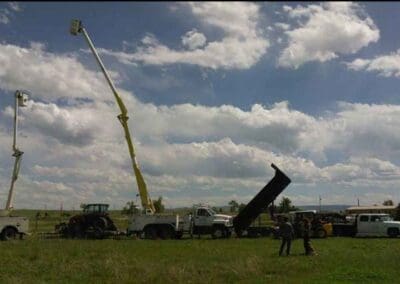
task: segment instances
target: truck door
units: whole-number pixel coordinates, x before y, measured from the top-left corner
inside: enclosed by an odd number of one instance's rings
[[[370,220],[368,215],[360,215],[359,217],[359,221],[357,227],[358,234],[368,235],[370,232]]]
[[[371,215],[370,218],[370,230],[373,235],[377,235],[378,236],[382,234],[382,229],[383,223],[379,215]]]
[[[203,227],[206,226],[210,226],[210,222],[209,220],[211,217],[211,213],[210,215],[209,211],[204,208],[199,208],[198,210],[197,208],[197,213],[194,220],[195,226],[199,226]]]

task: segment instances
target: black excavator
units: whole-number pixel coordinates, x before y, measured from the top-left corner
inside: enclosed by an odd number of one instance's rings
[[[111,218],[109,217],[108,210],[109,204],[86,204],[83,208],[83,213],[72,216],[67,223],[61,223],[56,226],[56,232],[63,237],[68,238],[91,238],[100,239],[111,236],[119,235],[120,233]]]

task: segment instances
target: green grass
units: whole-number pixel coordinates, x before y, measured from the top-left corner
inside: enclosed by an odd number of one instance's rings
[[[400,239],[374,239],[330,238],[321,240],[313,239],[312,243],[319,255],[309,257],[303,255],[302,240],[296,240],[293,244],[292,255],[288,257],[277,257],[280,241],[268,238],[252,239],[243,239],[213,240],[205,236],[200,239],[189,239],[164,241],[160,240],[153,241],[128,239],[118,240],[79,240],[41,239],[34,234],[22,241],[0,242],[0,250],[2,254],[0,261],[0,283],[378,283],[397,283],[399,275],[400,251]],[[38,228],[42,229],[51,228],[52,223],[60,220],[56,213],[51,212],[47,220],[38,220]],[[120,214],[113,212],[114,218],[121,218]],[[122,218],[121,226],[127,221]]]

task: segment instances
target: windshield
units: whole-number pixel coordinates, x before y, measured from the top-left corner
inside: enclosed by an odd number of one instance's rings
[[[393,221],[393,219],[389,216],[382,216],[379,218],[383,221]]]
[[[215,215],[216,213],[213,209],[209,208],[208,207],[208,211],[209,211],[211,215]]]

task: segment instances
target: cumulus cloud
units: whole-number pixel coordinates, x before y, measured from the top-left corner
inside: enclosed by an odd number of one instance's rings
[[[140,102],[128,91],[121,89],[130,117],[129,122],[137,151],[137,155],[152,197],[162,195],[171,206],[189,205],[194,202],[202,201],[222,205],[232,199],[248,202],[274,174],[269,164],[275,163],[294,181],[286,193],[301,197],[309,187],[337,187],[332,192],[341,192],[352,188],[363,189],[365,194],[371,193],[371,188],[387,193],[399,186],[400,135],[396,134],[400,120],[400,107],[395,105],[356,104],[340,103],[336,111],[324,116],[316,117],[291,108],[288,102],[282,102],[267,106],[255,104],[248,111],[229,105],[215,107],[187,104],[163,106]],[[37,82],[36,86],[28,79],[11,70],[0,74],[2,88],[11,88],[16,76],[23,84],[23,88],[33,88],[29,107],[21,109],[20,146],[25,153],[17,186],[16,207],[39,207],[45,202],[57,206],[61,201],[70,206],[92,201],[109,202],[122,206],[128,200],[134,199],[137,189],[122,129],[116,117],[119,109],[109,101],[111,95],[99,73],[87,69],[75,59],[64,55],[56,55],[45,51],[45,47],[39,44],[27,48],[0,44],[0,52],[15,55],[8,59],[1,58],[7,67],[12,65],[6,61],[21,56],[27,59],[21,70],[33,70],[42,75],[52,68],[59,68],[60,61],[68,65],[62,68],[72,73],[76,71],[86,75],[61,92],[61,97],[78,99],[75,104],[60,103],[45,91],[60,85],[69,86],[71,80],[68,76],[56,75],[57,83],[51,78]],[[7,189],[12,165],[11,149],[12,139],[12,106],[4,107],[0,115],[0,144],[2,148],[0,159],[4,162],[0,168],[0,186]],[[338,154],[336,162],[321,157]],[[41,57],[44,62],[35,61],[34,55]],[[299,187],[303,188],[302,192],[294,191]],[[310,197],[304,195],[304,203]]]
[[[197,30],[195,29],[188,32],[183,36],[182,37],[182,44],[187,47],[191,50],[193,50],[204,46],[206,42],[206,36],[205,38],[204,34],[197,32]]]
[[[21,11],[21,9],[18,3],[16,2],[8,2],[8,7],[10,8],[4,8],[0,9],[0,23],[3,24],[9,24],[11,20],[11,19],[14,15],[16,13]]]
[[[361,59],[359,58],[349,63],[346,63],[347,67],[352,70],[359,71],[375,72],[382,76],[387,77],[400,77],[400,49],[388,55],[378,56],[372,59]]]
[[[289,44],[282,52],[278,60],[278,65],[283,67],[296,68],[307,62],[314,61],[324,62],[337,57],[341,54],[352,54],[371,43],[376,42],[379,38],[379,30],[375,25],[372,19],[367,15],[359,4],[350,2],[327,2],[319,5],[312,4],[307,6],[303,6],[299,5],[294,8],[289,6],[284,6],[283,10],[289,18],[298,22],[298,26],[285,32],[288,38]]]
[[[224,37],[219,41],[209,41],[206,45],[206,36],[194,29],[186,33],[182,38],[182,42],[184,46],[189,48],[189,50],[178,50],[172,49],[161,43],[153,36],[146,36],[142,41],[143,46],[139,47],[134,53],[118,52],[102,49],[98,50],[103,53],[114,56],[121,62],[127,64],[133,64],[137,62],[153,65],[161,65],[181,63],[196,65],[213,69],[247,69],[257,63],[266,52],[269,45],[269,41],[263,37],[257,26],[260,17],[259,6],[254,3],[236,2],[232,3],[214,2],[194,2],[189,3],[182,3],[181,5],[189,8],[192,14],[204,25],[220,29],[224,33]]]
[[[63,55],[59,55],[46,52],[43,44],[33,43],[29,48],[25,48],[10,44],[0,44],[0,88],[4,90],[11,91],[18,89],[26,89],[47,101],[54,101],[61,98],[103,98],[108,97],[108,88],[100,72],[93,72],[86,69],[75,57]]]

